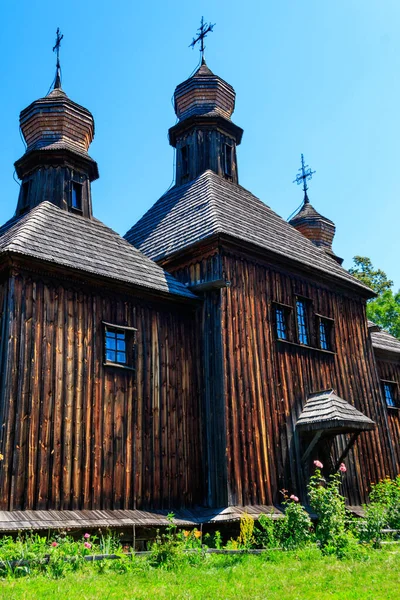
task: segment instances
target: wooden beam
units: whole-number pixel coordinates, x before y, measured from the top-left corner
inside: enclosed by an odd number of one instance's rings
[[[314,448],[318,442],[323,432],[322,430],[318,430],[315,434],[312,440],[308,446],[302,457],[301,462],[304,464],[311,452]]]
[[[219,279],[217,280],[209,281],[202,283],[190,285],[188,287],[191,291],[196,292],[202,292],[211,290],[216,289],[221,289],[225,287],[230,287],[230,282],[223,279]]]
[[[340,465],[344,460],[347,456],[351,448],[360,434],[361,432],[359,431],[352,434],[348,442],[347,443],[345,448],[337,461],[335,465],[334,471],[336,472],[339,468]]]

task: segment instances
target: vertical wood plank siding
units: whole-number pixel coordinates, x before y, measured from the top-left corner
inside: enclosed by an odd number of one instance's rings
[[[361,434],[346,461],[348,470],[344,478],[343,491],[351,505],[359,505],[366,501],[370,482],[394,473],[393,445],[389,435],[386,412],[377,375],[372,347],[368,334],[363,300],[344,292],[335,292],[333,288],[307,278],[294,275],[230,249],[206,250],[202,256],[193,256],[190,261],[170,264],[166,267],[184,283],[195,284],[222,278],[231,282],[230,287],[204,293],[205,307],[202,317],[205,369],[205,419],[207,435],[219,429],[224,435],[211,437],[206,467],[209,482],[216,481],[217,461],[225,457],[227,473],[221,484],[226,480],[225,497],[229,504],[270,504],[282,501],[280,490],[287,489],[298,494],[306,502],[306,485],[309,473],[300,463],[305,441],[298,437],[295,426],[309,393],[333,387],[343,397],[378,424],[376,431]],[[275,341],[273,302],[280,302],[294,307],[296,294],[311,299],[312,311],[334,319],[335,354]],[[335,436],[333,443],[325,441],[325,452],[330,450],[332,462],[339,457],[349,436]],[[222,347],[221,363],[223,382],[217,382],[218,372],[207,370],[207,357],[216,357],[220,343]],[[209,485],[209,501],[218,507],[223,498],[222,491]],[[224,399],[223,406],[217,407],[222,393]],[[213,332],[209,327],[213,318]]]
[[[358,505],[366,501],[369,483],[393,472],[393,463],[384,407],[367,328],[363,301],[300,278],[283,273],[273,268],[227,252],[223,255],[223,269],[232,286],[222,290],[223,345],[225,360],[225,393],[227,428],[228,478],[233,504],[269,504],[282,500],[278,491],[284,488],[304,496],[305,482],[304,471],[300,463],[301,449],[295,425],[309,393],[333,387],[344,398],[377,423],[376,431],[361,434],[355,447],[346,461],[348,468],[344,482],[343,490],[350,504]],[[336,355],[275,341],[272,301],[294,306],[296,294],[311,299],[312,311],[335,319],[334,331]],[[334,445],[336,459],[344,448],[345,436],[337,436]]]
[[[83,289],[57,282],[43,281],[25,274],[18,274],[10,278],[8,286],[0,287],[0,306],[4,311],[5,301],[11,311],[9,323],[3,322],[0,350],[2,358],[8,345],[8,362],[2,361],[4,390],[0,407],[2,422],[0,449],[6,459],[0,465],[0,509],[38,509],[165,508],[197,504],[203,501],[202,444],[200,432],[200,391],[199,342],[192,309],[165,302],[165,309],[139,299]],[[103,341],[102,321],[137,327],[136,372],[103,365]]]
[[[387,418],[395,456],[396,468],[396,473],[400,475],[400,409],[387,407]],[[395,358],[392,360],[388,358],[384,359],[382,356],[377,362],[378,374],[381,380],[385,380],[395,382],[399,385],[398,389],[400,392],[400,360]]]
[[[206,490],[205,501],[208,506],[222,507],[230,503],[227,484],[226,443],[226,421],[225,417],[222,336],[221,296],[220,290],[210,290],[201,294],[204,301],[197,314],[197,327],[200,332],[202,369],[204,386],[203,391],[202,417],[203,445],[203,467],[205,475]],[[168,269],[183,283],[192,285],[221,280],[223,276],[221,257],[217,251],[213,249],[201,257],[175,269]]]

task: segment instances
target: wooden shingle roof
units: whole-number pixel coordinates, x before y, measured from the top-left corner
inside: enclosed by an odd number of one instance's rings
[[[188,298],[196,298],[189,290],[115,232],[96,219],[91,219],[70,213],[61,209],[49,202],[43,202],[29,212],[19,217],[15,217],[0,228],[0,256],[9,253],[31,257],[50,263],[72,268],[77,270],[141,287]]]
[[[381,328],[371,321],[368,321],[368,326],[371,334],[372,344],[374,348],[385,351],[393,353],[400,354],[400,340]]]
[[[170,190],[158,200],[142,218],[125,234],[125,238],[152,259],[158,261],[174,254],[216,234],[223,234],[251,243],[296,263],[328,275],[349,284],[368,295],[373,297],[373,292],[350,274],[325,252],[316,246],[259,199],[242,187],[226,180],[208,170],[192,181]]]
[[[333,389],[329,389],[309,395],[305,405],[296,425],[297,430],[305,431],[328,430],[336,432],[350,432],[374,429],[375,423],[369,418],[346,401],[338,396]]]

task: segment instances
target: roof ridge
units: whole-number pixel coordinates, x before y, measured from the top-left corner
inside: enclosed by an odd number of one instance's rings
[[[368,287],[352,276],[321,248],[315,245],[259,198],[241,185],[227,180],[210,170],[206,170],[190,182],[171,188],[128,230],[124,237],[139,248],[151,258],[157,261],[170,256],[214,235],[217,231],[226,235],[265,249],[297,265],[322,272],[365,293],[371,293]],[[208,201],[208,211],[203,204]]]

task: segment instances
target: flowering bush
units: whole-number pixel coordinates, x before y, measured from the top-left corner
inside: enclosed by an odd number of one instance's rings
[[[321,549],[328,553],[342,553],[345,547],[350,543],[351,534],[345,530],[346,518],[345,498],[340,494],[339,490],[342,474],[346,472],[346,466],[342,463],[339,468],[339,471],[328,478],[323,477],[321,470],[324,467],[320,461],[314,461],[315,473],[311,476],[308,491],[311,506],[318,516],[315,532],[316,537],[321,547]]]

